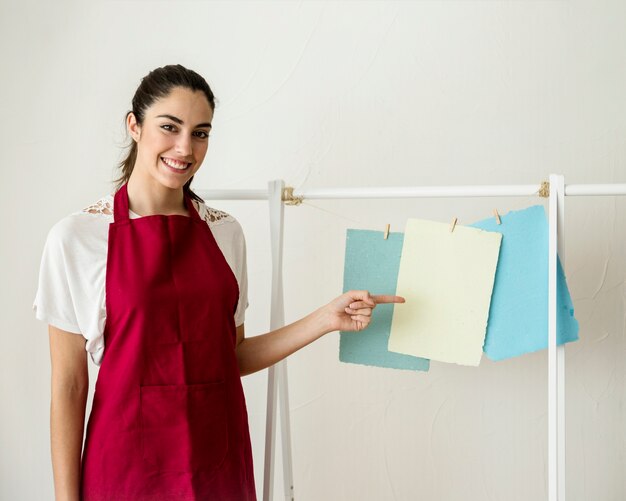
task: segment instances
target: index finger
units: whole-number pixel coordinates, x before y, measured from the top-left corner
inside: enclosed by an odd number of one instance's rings
[[[374,301],[376,303],[403,303],[405,302],[405,298],[401,296],[391,295],[370,295],[370,296]]]

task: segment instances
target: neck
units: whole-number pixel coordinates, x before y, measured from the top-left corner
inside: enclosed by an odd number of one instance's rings
[[[176,214],[185,215],[190,215],[184,203],[184,195],[182,187],[174,189],[164,186],[153,179],[147,180],[140,179],[133,171],[127,184],[127,189],[129,204],[129,209],[140,216],[157,215],[172,215]]]

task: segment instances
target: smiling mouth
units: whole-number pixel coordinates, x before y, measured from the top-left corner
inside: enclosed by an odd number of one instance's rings
[[[161,157],[160,156],[160,160],[167,166],[177,171],[184,171],[188,169],[191,165],[191,163],[186,163],[177,161],[169,158]]]

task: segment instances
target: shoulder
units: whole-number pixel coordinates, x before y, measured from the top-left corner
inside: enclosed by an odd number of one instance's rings
[[[214,234],[229,235],[236,238],[243,238],[243,230],[238,220],[233,216],[225,211],[208,206],[205,202],[200,202],[196,200],[192,200],[192,202],[196,208],[200,217],[204,220],[211,229]]]
[[[227,212],[209,206],[203,201],[194,200],[192,201],[200,217],[207,222],[208,226],[216,226],[236,222],[235,218]]]
[[[245,270],[246,250],[246,243],[244,233],[242,227],[237,219],[230,214],[218,209],[208,206],[203,202],[199,202],[192,200],[196,207],[201,218],[206,221],[217,244],[228,262],[238,276]]]
[[[50,229],[47,237],[50,244],[67,248],[71,246],[74,248],[84,245],[91,245],[95,242],[106,239],[108,232],[108,225],[112,218],[112,211],[108,210],[107,202],[110,196],[105,196],[94,203],[72,213],[64,217],[55,223]]]

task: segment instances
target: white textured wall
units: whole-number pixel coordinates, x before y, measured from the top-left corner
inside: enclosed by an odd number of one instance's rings
[[[2,231],[0,309],[0,499],[5,500],[52,500],[49,436],[50,361],[46,326],[35,320],[31,308],[46,231],[58,220],[109,192],[121,150],[123,118],[140,78],[156,66],[179,62],[205,75],[219,99],[209,154],[194,183],[197,188],[264,188],[268,180],[281,179],[298,188],[465,184],[538,184],[552,172],[565,174],[566,183],[626,182],[626,6],[622,1],[224,2],[117,1],[0,2],[2,146],[0,214]],[[547,499],[547,356],[540,352],[497,364],[484,359],[479,369],[433,362],[427,374],[339,364],[337,332],[294,354],[289,361],[295,491],[298,500],[345,500],[526,501]],[[567,198],[565,267],[581,330],[581,340],[567,348],[567,485],[568,501],[626,499],[625,325],[626,199],[608,198]],[[404,201],[317,201],[286,209],[285,272],[286,319],[290,323],[341,293],[345,228],[402,230],[407,216],[449,221],[455,215],[461,224],[487,217],[494,206],[502,213],[540,202],[529,199],[460,199]],[[260,202],[215,202],[241,220],[249,247],[250,303],[246,324],[248,335],[266,332],[269,320],[270,263],[266,206]],[[264,373],[245,378],[259,494],[262,486],[265,379]]]

